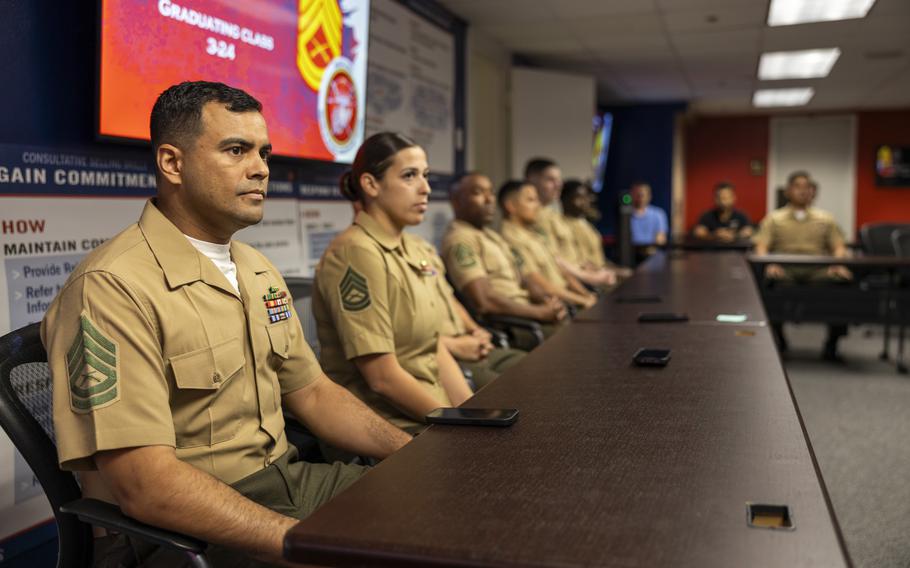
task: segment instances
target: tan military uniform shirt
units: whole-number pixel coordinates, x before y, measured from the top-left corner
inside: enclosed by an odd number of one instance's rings
[[[560,211],[551,206],[544,206],[539,209],[536,227],[543,237],[543,241],[553,256],[578,264],[578,254],[574,246],[573,236]]]
[[[529,303],[529,296],[527,291],[521,287],[521,276],[515,262],[515,258],[509,246],[502,237],[490,228],[478,229],[465,221],[453,220],[442,240],[442,256],[451,279],[457,290],[462,291],[467,284],[479,278],[488,278],[492,289],[497,293],[516,302]]]
[[[789,205],[769,213],[761,222],[759,230],[753,238],[754,242],[766,244],[770,253],[817,255],[828,255],[833,253],[835,249],[844,243],[844,236],[831,214],[815,208],[808,208],[803,219],[798,218],[796,209]]]
[[[440,301],[440,303],[445,309],[440,311],[443,320],[439,332],[441,336],[458,336],[466,333],[467,329],[455,305],[454,292],[446,277],[446,271],[444,263],[433,245],[420,236],[407,232],[402,235],[406,247],[410,250],[418,250],[421,257],[426,259],[439,275],[436,279],[436,285],[432,287]]]
[[[389,234],[367,213],[360,212],[350,227],[337,236],[326,250],[316,269],[316,284],[312,303],[321,349],[320,356],[325,372],[334,380],[347,388],[379,414],[399,427],[414,427],[416,422],[371,389],[352,360],[357,357],[372,354],[393,353],[402,367],[417,379],[422,387],[444,406],[452,405],[439,381],[436,354],[440,323],[446,306],[440,304],[434,289],[443,277],[431,264],[429,258],[409,239]]]
[[[563,288],[567,287],[567,282],[563,276],[554,257],[547,247],[543,237],[536,231],[532,229],[527,229],[509,220],[503,220],[501,228],[502,235],[505,240],[512,248],[522,276],[536,272],[540,274],[555,286]]]
[[[589,264],[597,268],[605,268],[610,266],[603,252],[602,237],[595,227],[583,217],[574,218],[563,215],[563,220],[572,235],[572,245],[566,248],[573,249],[576,256],[576,260],[566,259],[583,266]]]
[[[231,242],[231,256],[237,268],[239,295],[213,263],[195,249],[178,229],[149,201],[139,221],[91,253],[71,275],[49,309],[42,324],[42,338],[47,349],[54,385],[54,417],[59,460],[64,470],[95,469],[92,457],[97,451],[153,445],[175,446],[178,458],[230,484],[265,467],[287,451],[280,397],[319,378],[321,370],[305,340],[280,273],[263,255],[243,243]]]

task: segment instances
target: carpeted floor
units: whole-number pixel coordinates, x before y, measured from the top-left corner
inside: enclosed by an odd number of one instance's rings
[[[790,346],[784,362],[852,559],[858,568],[910,568],[910,376],[897,374],[893,364],[878,360],[882,345],[881,328],[853,328],[840,345],[845,364],[826,363],[820,360],[820,353],[825,334],[824,326],[804,325],[785,327]]]

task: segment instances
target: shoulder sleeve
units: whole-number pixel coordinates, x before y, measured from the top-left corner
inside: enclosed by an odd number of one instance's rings
[[[737,213],[740,219],[741,226],[745,227],[746,226],[751,226],[752,222],[749,216],[744,211],[738,210]]]
[[[488,276],[481,260],[481,252],[478,239],[471,238],[464,234],[459,234],[445,241],[443,251],[443,257],[449,276],[457,289],[461,290],[471,281]]]
[[[665,235],[668,234],[668,218],[666,213],[663,209],[657,208],[657,214],[659,223],[659,231],[664,233]]]
[[[828,242],[829,250],[834,251],[834,249],[844,245],[845,243],[845,238],[842,230],[833,217],[832,216],[829,220]]]
[[[144,301],[123,280],[107,272],[88,272],[70,283],[59,295],[43,321],[44,338],[53,382],[54,419],[59,461],[63,469],[95,469],[92,457],[97,451],[153,445],[175,446],[175,434],[169,403],[169,393],[157,325],[144,306]]]
[[[316,276],[316,282],[330,314],[343,348],[345,356],[349,360],[362,355],[395,352],[394,333],[390,309],[388,285],[388,269],[382,252],[373,246],[348,243],[325,255],[324,262]]]
[[[773,238],[774,224],[773,213],[768,213],[764,218],[759,225],[758,231],[755,233],[752,240],[756,244],[761,244],[770,248]]]
[[[542,273],[542,269],[538,264],[527,243],[523,243],[506,232],[502,232],[502,236],[510,249],[520,274],[523,277],[536,272]]]

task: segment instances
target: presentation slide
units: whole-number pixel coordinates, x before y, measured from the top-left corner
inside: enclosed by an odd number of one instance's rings
[[[156,97],[170,85],[189,80],[215,80],[246,90],[262,102],[275,154],[302,158],[350,163],[363,138],[365,120],[367,55],[369,32],[369,0],[249,0],[234,3],[223,0],[102,0],[101,31],[99,135],[137,139],[149,139],[148,118]]]

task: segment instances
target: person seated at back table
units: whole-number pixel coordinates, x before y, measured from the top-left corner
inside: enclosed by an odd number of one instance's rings
[[[650,204],[652,196],[650,184],[642,182],[635,182],[631,189],[631,195],[633,207],[633,213],[630,219],[631,244],[642,252],[637,256],[648,256],[656,252],[656,248],[667,244],[668,222],[666,213],[661,209]]]
[[[811,207],[815,193],[808,173],[800,171],[791,174],[788,178],[786,191],[787,205],[768,214],[761,223],[758,231],[753,238],[756,255],[766,255],[770,253],[812,255],[821,255],[845,258],[848,254],[843,234],[830,213]],[[843,265],[833,265],[826,267],[784,267],[778,264],[768,264],[765,269],[765,277],[773,281],[798,284],[846,282],[852,279],[852,273]],[[829,325],[827,338],[822,355],[826,360],[839,360],[837,349],[838,340],[847,333],[846,325]],[[787,343],[781,323],[773,327],[781,351],[787,351]]]
[[[605,269],[615,272],[619,280],[631,276],[632,270],[626,267],[620,267],[609,261],[604,254],[602,239],[600,232],[592,225],[589,219],[597,220],[600,216],[600,212],[593,206],[594,194],[589,185],[578,180],[569,180],[564,183],[560,196],[563,213],[563,220],[569,231],[571,240],[566,244],[565,251],[571,261],[585,268],[594,270]]]
[[[574,253],[573,233],[558,210],[558,199],[562,185],[561,171],[557,163],[547,158],[535,158],[528,161],[525,168],[525,179],[535,187],[541,204],[534,227],[542,236],[545,244],[565,275],[571,275],[589,286],[596,288],[609,288],[617,283],[618,275],[616,271],[604,266],[596,268],[580,264]]]
[[[501,234],[511,247],[522,276],[534,286],[543,290],[548,296],[554,296],[567,303],[584,308],[592,307],[596,301],[596,295],[590,292],[574,277],[562,273],[556,260],[547,247],[543,236],[534,228],[540,207],[537,191],[533,185],[527,182],[513,180],[505,183],[500,189],[497,199],[504,219],[501,228]]]
[[[504,239],[490,227],[495,214],[495,200],[491,180],[483,174],[468,173],[457,179],[450,190],[450,200],[455,217],[443,237],[441,253],[453,285],[479,316],[492,315],[512,316],[538,321],[546,338],[554,333],[559,322],[563,321],[566,315],[565,305],[556,296],[548,296],[541,289],[532,294],[521,286],[533,284],[523,279],[516,265],[511,249]],[[528,346],[520,342],[519,347]]]
[[[712,239],[723,242],[731,242],[742,239],[747,239],[753,235],[753,229],[749,217],[742,211],[734,207],[736,202],[736,194],[733,184],[726,182],[719,182],[714,189],[715,208],[703,213],[693,231],[693,236],[700,239]]]

